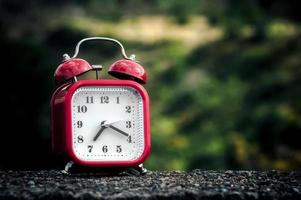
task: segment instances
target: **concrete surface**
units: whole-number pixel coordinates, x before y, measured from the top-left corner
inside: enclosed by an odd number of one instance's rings
[[[50,171],[0,171],[0,199],[10,200],[15,199],[120,199],[218,199],[266,199],[301,199],[301,172],[288,172],[270,171],[266,172],[244,171],[206,171],[196,170],[189,172],[161,171],[163,172],[150,172],[146,175],[137,177],[133,176],[112,176],[78,175],[65,175],[58,171],[52,170]]]

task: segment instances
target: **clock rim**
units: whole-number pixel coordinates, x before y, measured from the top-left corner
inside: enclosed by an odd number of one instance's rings
[[[71,85],[68,90],[66,94],[66,117],[65,115],[66,123],[66,147],[67,153],[75,163],[80,165],[90,167],[88,166],[95,167],[133,167],[137,166],[145,161],[148,156],[150,152],[151,147],[150,130],[150,116],[149,101],[149,97],[145,89],[139,84],[133,81],[129,80],[117,80],[104,79],[100,80],[80,80]],[[140,94],[142,98],[143,103],[144,121],[144,143],[145,143],[143,152],[140,157],[134,160],[122,161],[95,161],[83,160],[77,157],[75,153],[73,148],[72,135],[72,114],[71,101],[73,95],[77,89],[85,86],[126,86],[131,87],[137,90]]]

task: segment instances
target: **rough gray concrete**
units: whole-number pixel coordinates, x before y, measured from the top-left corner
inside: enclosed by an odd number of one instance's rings
[[[273,171],[265,172],[243,171],[207,171],[195,170],[191,172],[151,172],[144,176],[111,176],[77,175],[67,176],[58,171],[53,170],[51,171],[0,171],[0,199],[10,200],[15,199],[117,199],[217,199],[287,199],[301,199],[301,172],[285,172]]]

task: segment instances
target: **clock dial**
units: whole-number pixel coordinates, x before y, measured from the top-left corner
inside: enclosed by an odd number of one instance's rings
[[[143,103],[142,97],[138,91],[131,87],[125,86],[84,86],[86,87],[81,87],[75,91],[72,97],[72,141],[74,153],[79,159],[89,161],[122,161],[135,160],[141,156],[144,150],[144,126]]]

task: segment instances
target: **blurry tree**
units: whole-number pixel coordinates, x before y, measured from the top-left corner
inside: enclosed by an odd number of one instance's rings
[[[300,21],[300,17],[297,13],[296,1],[285,2],[277,1],[239,1],[231,0],[227,1],[215,0],[214,1],[201,1],[202,13],[206,14],[212,23],[223,28],[225,32],[225,39],[197,49],[183,61],[176,65],[171,67],[160,76],[159,80],[175,90],[168,92],[170,98],[165,98],[163,115],[171,118],[169,127],[178,127],[170,130],[176,135],[184,135],[189,141],[176,156],[177,165],[166,165],[171,168],[179,167],[198,168],[217,169],[226,167],[235,168],[251,168],[264,169],[268,168],[289,169],[298,169],[301,165],[301,146],[297,144],[301,129],[300,122],[300,95],[301,86],[300,71],[301,55],[300,26],[296,24],[295,28],[291,28],[292,24]],[[179,146],[171,147],[167,138],[165,143],[161,141],[162,145],[169,149],[166,154],[172,154]],[[168,132],[159,127],[154,131]],[[193,85],[184,85],[189,81]],[[280,9],[291,9],[289,12]],[[189,70],[185,70],[186,66],[190,66]],[[187,159],[191,164],[187,166]],[[181,140],[175,136],[175,140]],[[166,157],[162,156],[162,162]]]
[[[136,20],[141,16],[154,15],[167,16],[183,27],[188,26],[189,22],[197,15],[205,16],[211,24],[223,30],[224,37],[216,41],[191,49],[187,48],[181,41],[175,41],[168,38],[162,41],[144,43],[133,41],[123,41],[127,48],[144,53],[150,80],[147,86],[152,100],[152,122],[153,146],[151,156],[146,165],[152,169],[191,169],[195,168],[212,169],[267,169],[271,168],[284,169],[301,169],[301,147],[298,141],[301,130],[301,103],[300,99],[301,87],[301,65],[300,16],[296,0],[283,1],[279,0],[213,0],[207,1],[189,0],[185,1],[175,0],[168,1],[108,0],[102,1],[90,0],[58,1],[34,0],[30,1],[10,0],[1,0],[0,5],[0,41],[4,85],[3,97],[6,103],[3,107],[3,130],[0,145],[1,159],[0,168],[51,168],[59,164],[50,152],[49,109],[49,101],[54,88],[52,73],[60,62],[60,57],[64,52],[72,53],[75,43],[84,37],[91,36],[91,32],[79,30],[75,19],[83,18],[116,26],[121,21],[128,18]],[[88,43],[86,48],[80,53],[91,62],[106,62],[107,57],[112,58],[116,56],[116,47],[104,44],[103,48]],[[89,26],[95,30],[99,24],[93,22]],[[151,33],[153,26],[144,31]],[[115,35],[111,28],[107,33]]]

